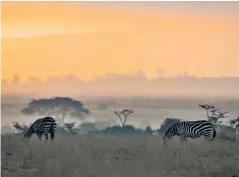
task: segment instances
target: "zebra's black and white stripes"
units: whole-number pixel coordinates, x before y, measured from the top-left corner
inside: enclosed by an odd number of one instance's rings
[[[50,132],[50,138],[53,139],[54,139],[56,126],[56,122],[54,118],[50,117],[46,117],[38,119],[29,127],[29,128],[24,134],[23,140],[24,139],[29,139],[35,132],[40,140],[41,139],[43,134],[45,135],[45,139],[48,139],[48,135]]]
[[[179,136],[181,141],[187,141],[187,138],[200,138],[198,137],[203,136],[209,141],[213,141],[216,135],[216,132],[214,127],[211,122],[204,120],[201,120],[197,121],[187,121],[173,124],[167,129],[163,137],[164,143],[165,145],[167,139],[170,139],[175,136]]]

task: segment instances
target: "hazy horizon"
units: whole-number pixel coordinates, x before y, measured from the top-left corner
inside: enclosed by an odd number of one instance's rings
[[[95,79],[88,81],[80,79],[73,75],[69,75],[64,77],[49,77],[45,82],[36,77],[30,77],[28,82],[21,82],[21,77],[16,74],[10,83],[8,80],[2,80],[2,94],[9,94],[45,96],[75,96],[75,95],[92,97],[109,96],[137,96],[160,97],[164,96],[191,97],[206,97],[226,97],[239,98],[239,77],[220,77],[216,78],[210,77],[201,77],[203,78],[187,75],[187,73],[173,77],[163,77],[163,71],[160,71],[159,76],[149,80],[142,71],[139,71],[133,75],[121,74],[117,74],[109,73],[104,76],[95,78]]]
[[[113,109],[135,108],[136,112],[128,122],[144,128],[147,124],[156,127],[160,126],[160,122],[168,116],[173,116],[188,120],[206,119],[204,112],[197,107],[199,103],[212,103],[227,111],[232,111],[234,117],[238,115],[239,81],[239,2],[2,2],[2,36],[1,40],[2,46],[2,73],[1,77],[2,105],[2,122],[9,123],[13,121],[29,122],[38,117],[22,115],[21,110],[31,98],[46,98],[58,96],[72,97],[85,103],[93,113],[91,119],[103,121],[103,125],[117,124],[117,119],[113,113]],[[98,109],[99,103],[109,101],[109,109],[104,111]]]

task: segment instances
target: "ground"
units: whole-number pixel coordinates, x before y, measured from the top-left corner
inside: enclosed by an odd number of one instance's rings
[[[161,137],[146,135],[133,135],[129,136],[123,135],[116,136],[102,135],[73,135],[64,133],[56,135],[55,141],[39,141],[35,136],[28,142],[23,142],[20,136],[2,135],[1,139],[2,141],[2,170],[1,172],[3,177],[165,177],[231,177],[234,175],[239,175],[239,141],[222,140],[218,138],[212,143],[203,139],[189,140],[188,143],[183,145],[176,139],[169,143],[168,147],[164,147]]]

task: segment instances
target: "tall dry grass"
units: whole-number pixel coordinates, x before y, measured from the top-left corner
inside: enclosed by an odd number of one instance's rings
[[[212,144],[203,139],[189,140],[188,143],[183,145],[176,139],[171,142],[167,148],[164,147],[160,137],[141,135],[128,136],[124,135],[120,136],[97,135],[91,136],[64,134],[57,134],[54,142],[39,141],[35,136],[27,144],[21,140],[21,136],[2,136],[2,176],[5,177],[165,177],[181,177],[230,177],[234,175],[239,175],[239,141],[216,139]]]

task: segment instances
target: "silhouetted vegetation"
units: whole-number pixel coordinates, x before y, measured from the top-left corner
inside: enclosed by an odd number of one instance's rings
[[[96,127],[95,123],[91,122],[85,122],[81,124],[78,126],[78,130],[79,129],[84,132],[94,131],[98,130]]]
[[[67,97],[53,97],[55,98],[50,98],[34,99],[29,102],[27,107],[23,109],[22,108],[22,113],[26,114],[27,115],[36,115],[43,116],[41,115],[48,116],[54,116],[55,118],[64,122],[65,117],[69,116],[80,119],[85,119],[84,114],[89,114],[90,111],[86,108],[85,109],[83,103],[77,100]]]
[[[133,125],[126,125],[122,127],[122,126],[115,125],[115,126],[104,128],[106,129],[102,130],[103,133],[108,134],[143,134],[146,132],[143,130],[135,128]]]
[[[122,124],[122,126],[117,125],[109,126],[104,129],[97,129],[95,123],[91,122],[86,122],[76,126],[76,122],[65,123],[61,125],[58,124],[56,128],[56,132],[81,133],[87,132],[85,133],[114,134],[147,134],[152,135],[154,131],[162,134],[173,124],[181,122],[180,118],[166,118],[158,130],[153,130],[149,125],[144,129],[137,128],[132,125],[127,125],[127,116],[135,112],[128,109],[124,109],[120,112],[114,111],[117,116]],[[67,97],[54,97],[56,98],[33,100],[28,103],[28,107],[24,108],[22,112],[29,115],[34,114],[44,114],[51,115],[53,114],[58,115],[58,118],[63,119],[68,115],[74,116],[78,116],[83,120],[82,114],[89,114],[89,110],[85,108],[81,102],[72,99]],[[205,109],[208,120],[212,122],[217,130],[220,137],[224,139],[229,139],[233,140],[235,135],[239,128],[239,117],[230,121],[230,126],[223,125],[221,119],[225,118],[228,112],[222,112],[217,108],[214,105],[203,104],[198,106]],[[15,122],[13,125],[15,129],[22,133],[30,127],[26,124],[21,125]],[[102,109],[107,109],[107,104],[99,104]]]
[[[158,131],[159,133],[163,133],[172,125],[176,123],[182,122],[181,121],[181,120],[177,118],[166,118],[162,124],[161,125]]]
[[[237,119],[230,120],[230,123],[231,127],[235,129],[237,135],[239,135],[239,117],[235,118]]]
[[[152,134],[153,132],[152,128],[149,126],[147,126],[145,130],[145,133],[148,134]]]
[[[135,112],[133,110],[125,109],[120,112],[114,111],[114,112],[117,116],[122,124],[122,126],[123,128],[126,124],[127,120],[127,116]],[[123,115],[123,118],[120,116]]]
[[[201,104],[198,106],[202,108],[206,111],[206,115],[208,119],[215,127],[217,129],[218,135],[220,138],[228,140],[234,140],[236,139],[238,134],[239,134],[239,117],[236,118],[229,121],[230,125],[231,126],[224,125],[222,121],[222,119],[226,118],[226,114],[230,113],[228,112],[221,112],[220,109],[215,107],[215,106],[207,104]]]
[[[72,133],[73,131],[73,127],[75,126],[76,122],[73,122],[69,123],[64,123],[64,125],[66,128],[68,132]]]
[[[222,123],[223,122],[219,119],[222,119],[226,117],[226,114],[230,113],[228,112],[221,112],[220,109],[215,107],[216,106],[205,104],[200,105],[198,106],[200,107],[206,111],[206,113],[208,120],[209,121],[215,125],[218,125]]]

